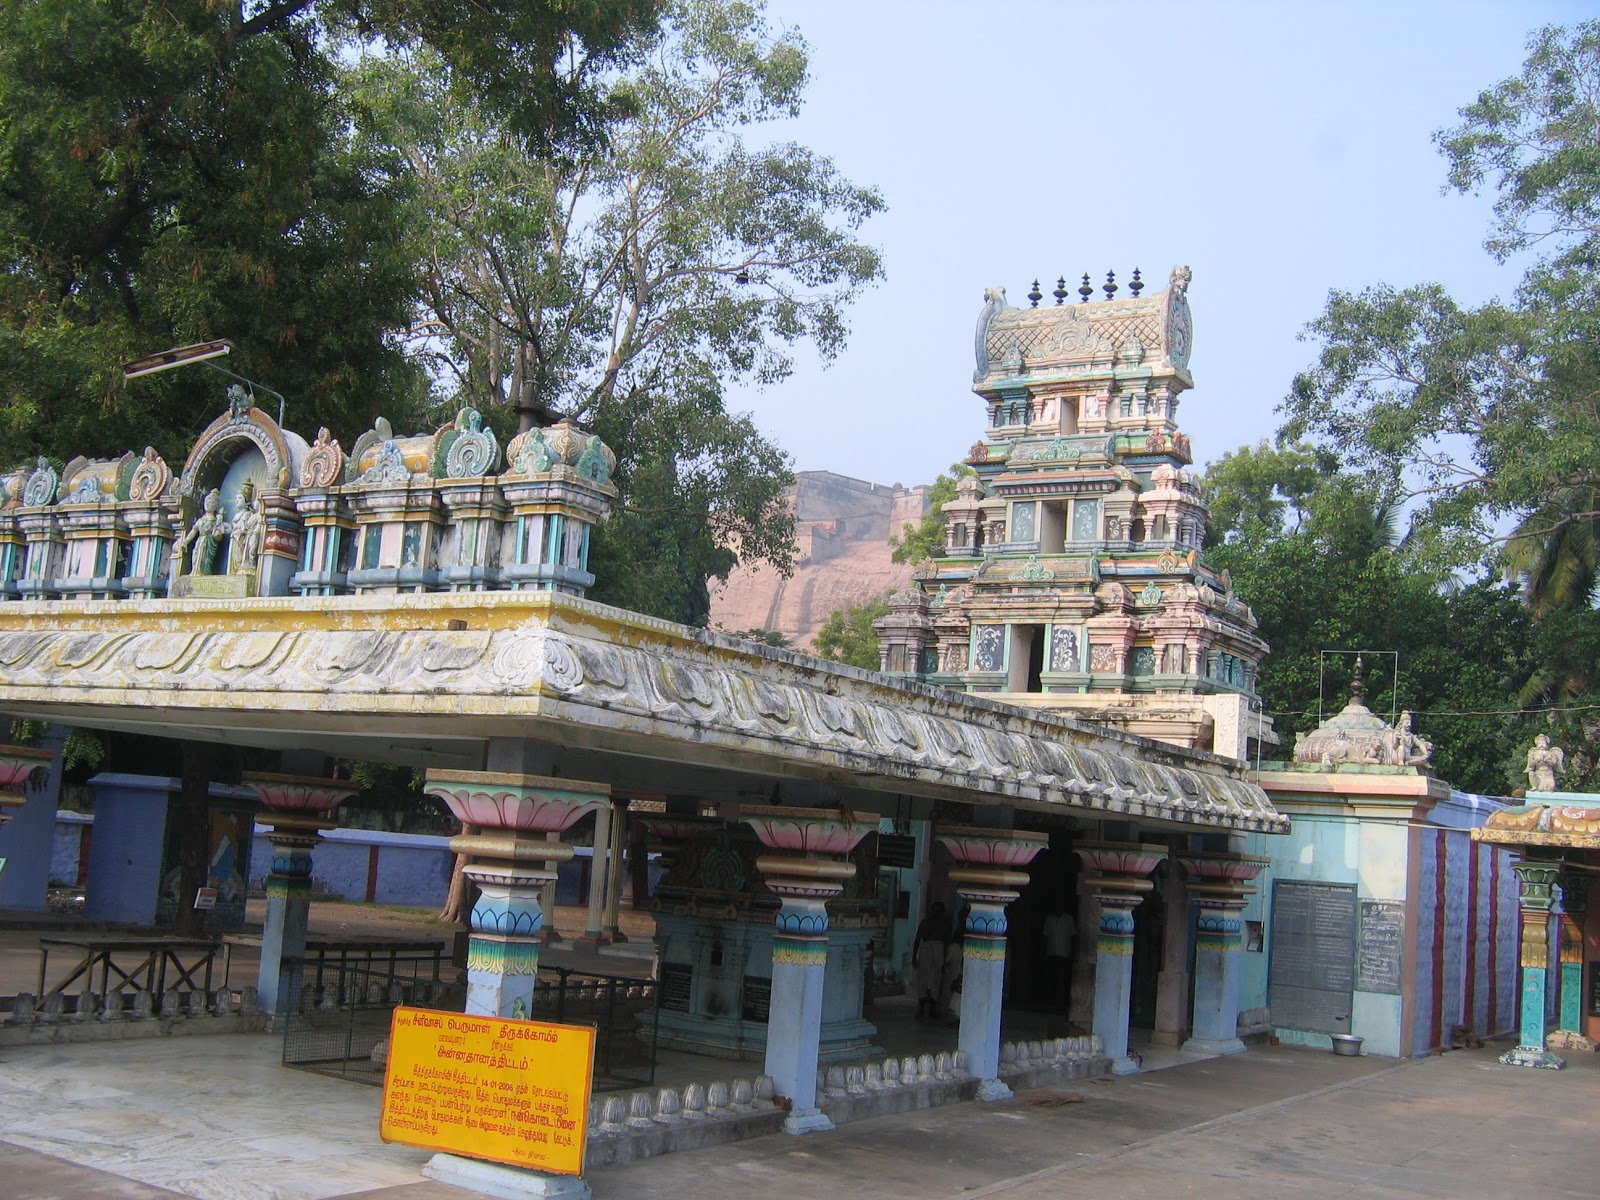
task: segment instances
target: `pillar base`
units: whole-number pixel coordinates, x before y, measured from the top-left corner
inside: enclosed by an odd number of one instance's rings
[[[1182,1043],[1179,1052],[1189,1055],[1221,1056],[1246,1052],[1247,1047],[1243,1041],[1237,1038],[1227,1039],[1207,1039],[1191,1037]]]
[[[1123,1076],[1140,1073],[1142,1069],[1140,1062],[1129,1055],[1112,1060],[1110,1070],[1113,1075]]]
[[[1005,1084],[997,1078],[983,1080],[979,1083],[976,1095],[977,1100],[988,1102],[996,1102],[1014,1099],[1014,1092]]]
[[[1505,1065],[1559,1070],[1566,1066],[1565,1060],[1540,1047],[1520,1045],[1499,1055],[1499,1061]]]
[[[1597,1049],[1597,1042],[1592,1038],[1572,1030],[1562,1029],[1551,1032],[1545,1039],[1546,1050],[1558,1050],[1570,1052],[1591,1053]]]
[[[811,1133],[833,1131],[835,1127],[833,1121],[818,1108],[792,1110],[783,1122],[784,1132],[797,1136]]]
[[[438,1152],[422,1168],[422,1174],[443,1183],[506,1200],[524,1200],[529,1197],[558,1197],[562,1200],[590,1200],[593,1191],[581,1176],[555,1175]]]

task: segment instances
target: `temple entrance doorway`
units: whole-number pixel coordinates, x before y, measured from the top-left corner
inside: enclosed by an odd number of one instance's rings
[[[1073,835],[1067,828],[1049,829],[1049,845],[1028,866],[1029,882],[1008,910],[1007,1002],[1016,1008],[1059,1016],[1064,1023],[1069,1010],[1073,961],[1083,950],[1077,941],[1079,860],[1071,850]]]
[[[1166,890],[1169,885],[1170,863],[1163,862],[1154,872],[1154,888],[1133,911],[1134,933],[1133,944],[1132,983],[1130,1003],[1130,1029],[1152,1030],[1156,1027],[1158,989],[1166,936],[1167,916]]]

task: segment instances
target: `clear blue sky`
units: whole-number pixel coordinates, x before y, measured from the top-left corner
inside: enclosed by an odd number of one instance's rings
[[[1572,3],[1221,3],[913,2],[909,0],[769,0],[769,20],[798,29],[811,48],[812,79],[803,115],[772,132],[828,155],[855,181],[879,187],[889,207],[864,233],[885,255],[887,278],[854,308],[849,348],[825,369],[803,353],[795,376],[772,389],[736,393],[731,401],[793,455],[797,470],[826,469],[882,483],[928,483],[982,435],[982,405],[970,390],[973,333],[985,286],[1002,285],[1019,305],[1036,276],[1047,293],[1063,273],[1073,289],[1085,270],[1097,285],[1111,267],[1123,284],[1136,265],[1155,289],[1178,262],[1193,267],[1194,381],[1181,413],[1199,464],[1276,431],[1276,407],[1315,349],[1297,338],[1332,289],[1438,280],[1465,302],[1509,294],[1519,273],[1484,254],[1490,199],[1441,194],[1445,167],[1430,138],[1483,89],[1520,69],[1529,32],[1596,16],[1595,6]]]

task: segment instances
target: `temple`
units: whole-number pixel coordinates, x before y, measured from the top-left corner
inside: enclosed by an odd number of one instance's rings
[[[559,871],[584,845],[595,869],[583,938],[614,940],[624,862],[653,861],[657,1003],[637,1014],[637,1035],[662,1049],[761,1066],[736,1102],[698,1085],[609,1099],[596,1109],[591,1162],[669,1150],[683,1110],[805,1135],[852,1116],[957,1098],[1004,1099],[1013,1081],[1065,1071],[1136,1073],[1147,1055],[1234,1055],[1260,1036],[1402,1056],[1442,1048],[1456,1027],[1498,1031],[1515,1006],[1508,979],[1521,882],[1522,1042],[1514,1061],[1543,1066],[1598,1031],[1580,1020],[1582,927],[1597,806],[1553,789],[1560,751],[1536,747],[1528,806],[1458,792],[1429,772],[1430,747],[1405,714],[1386,722],[1367,709],[1359,662],[1348,704],[1281,757],[1256,695],[1265,646],[1249,608],[1201,555],[1207,514],[1177,417],[1193,335],[1186,267],[1148,297],[1139,279],[1043,307],[1014,308],[992,289],[978,320],[974,385],[988,415],[944,519],[945,545],[879,622],[883,671],[870,672],[590,602],[589,538],[617,495],[613,451],[568,420],[501,441],[472,408],[432,431],[401,436],[380,418],[344,449],[326,428],[301,438],[236,389],[175,470],[152,449],[103,460],[37,461],[0,477],[0,711],[54,723],[53,744],[0,747],[0,824],[60,769],[60,727],[80,726],[277,750],[276,766],[210,795],[272,844],[257,1004],[276,1015],[304,1002],[283,967],[303,953],[317,850],[355,786],[329,769],[334,758],[410,765],[461,826],[450,845],[473,889],[459,1003],[471,1014],[518,1018],[539,1012],[540,959]],[[163,828],[170,782],[118,775],[101,789],[95,819],[107,829]],[[0,854],[18,863],[49,855],[47,820],[0,828]],[[1541,914],[1562,917],[1559,986],[1550,988]],[[919,1054],[897,1059],[890,1024],[917,1020]]]
[[[1248,614],[1192,558],[1202,513],[1177,465],[1172,396],[1179,373],[1130,402],[1126,430],[1161,431],[1163,450],[1141,449],[1128,460],[1151,470],[1152,494],[1141,506],[1119,500],[1134,432],[1066,432],[1061,442],[1097,444],[1104,468],[1072,504],[1102,503],[1122,520],[1162,520],[1156,541],[1087,537],[1068,546],[1062,496],[1077,497],[1055,438],[1031,436],[1020,408],[995,425],[1046,450],[1007,469],[1005,444],[985,468],[1003,485],[1044,473],[1069,483],[1033,491],[1035,535],[1055,525],[1059,547],[1038,536],[1021,543],[1029,569],[1096,580],[1093,588],[1034,588],[1028,579],[989,589],[988,559],[956,554],[949,570],[975,582],[969,693],[870,672],[594,604],[587,546],[612,500],[614,458],[600,440],[566,421],[501,443],[470,408],[433,432],[399,436],[383,420],[360,434],[347,452],[327,429],[307,441],[235,392],[175,470],[153,450],[67,464],[39,461],[0,478],[0,711],[71,726],[223,742],[281,752],[277,768],[245,775],[273,850],[257,1002],[269,1013],[296,1002],[281,965],[304,945],[317,846],[352,791],[329,759],[367,760],[425,767],[426,786],[463,823],[457,850],[478,900],[471,907],[463,1003],[469,1013],[515,1017],[534,1012],[545,921],[559,865],[591,846],[598,876],[585,935],[603,941],[613,932],[623,847],[641,846],[668,866],[654,897],[660,1005],[641,1019],[662,1046],[760,1064],[792,1134],[826,1129],[847,1107],[826,1078],[841,1066],[899,1080],[907,1102],[1010,1095],[1003,1078],[1072,1060],[1090,1070],[1138,1071],[1130,1038],[1154,1022],[1174,1045],[1203,1013],[1199,1051],[1238,1051],[1237,919],[1261,861],[1239,853],[1247,834],[1282,835],[1288,827],[1236,760],[1017,704],[1006,660],[989,658],[999,612],[1026,612],[1031,624],[1000,626],[1020,661],[1077,637],[1080,659],[1115,643],[1115,672],[1042,671],[1102,704],[1155,680],[1203,702],[1244,701],[1262,646],[1248,634]],[[942,1050],[888,1069],[879,1022],[922,998],[941,1020],[923,1033]],[[1169,590],[1190,587],[1190,608],[1124,598],[1100,611],[1137,569]],[[35,787],[49,751],[0,747],[1,783]],[[49,853],[31,841],[39,822],[0,844],[13,859]],[[1196,928],[1187,907],[1189,882],[1217,925]],[[1147,674],[1147,633],[1172,672]],[[161,786],[136,789],[141,803],[165,804]],[[1161,969],[1164,958],[1199,964],[1192,973]],[[633,1097],[652,1129],[655,1097]],[[1182,286],[1147,305],[1181,306]]]
[[[1165,289],[1148,296],[1136,270],[1123,299],[1110,275],[1099,300],[1085,278],[1079,303],[1070,303],[1063,281],[1046,307],[1035,284],[1028,309],[1009,306],[1003,289],[990,289],[977,323],[973,389],[985,402],[985,436],[971,448],[957,498],[943,506],[946,545],[878,623],[884,671],[938,685],[1074,715],[1182,746],[1246,759],[1277,740],[1255,697],[1259,668],[1268,648],[1227,575],[1203,563],[1206,506],[1191,471],[1191,446],[1178,421],[1180,397],[1193,383],[1188,364],[1193,341],[1188,267],[1176,267]]]

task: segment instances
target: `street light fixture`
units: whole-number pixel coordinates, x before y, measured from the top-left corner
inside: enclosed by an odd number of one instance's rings
[[[162,351],[122,364],[123,379],[127,381],[143,376],[196,363],[200,363],[219,373],[246,385],[253,393],[259,390],[279,400],[278,425],[282,425],[284,418],[285,399],[282,394],[239,375],[219,367],[208,361],[231,353],[232,343],[225,338]]]
[[[219,339],[166,350],[122,364],[123,378],[127,380],[226,355],[231,352],[232,344],[228,340]]]

